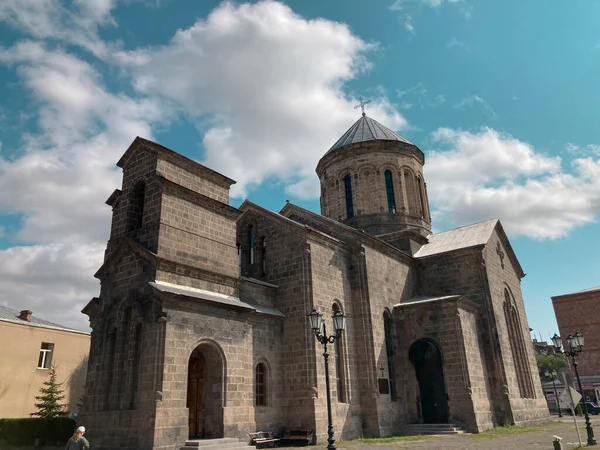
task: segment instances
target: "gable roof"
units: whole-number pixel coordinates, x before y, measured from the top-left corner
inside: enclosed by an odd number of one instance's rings
[[[21,325],[35,327],[65,331],[88,335],[89,333],[67,327],[33,316],[32,317],[31,321],[23,320],[19,318],[21,312],[8,307],[0,305],[0,321],[13,323]]]
[[[495,228],[498,223],[498,219],[493,219],[443,232],[431,234],[427,237],[429,242],[421,247],[414,255],[415,258],[421,258],[447,252],[486,244],[489,240]]]
[[[415,145],[388,128],[371,118],[363,114],[364,115],[350,127],[327,152],[328,153],[338,148],[351,144],[374,140],[387,140],[398,141],[413,145]]]

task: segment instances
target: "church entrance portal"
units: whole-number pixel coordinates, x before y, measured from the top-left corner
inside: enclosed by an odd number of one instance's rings
[[[421,406],[421,414],[423,423],[448,423],[448,405],[443,374],[441,354],[437,345],[430,341],[426,340],[419,340],[412,344],[409,351],[409,358],[414,366],[419,387]]]
[[[198,346],[191,354],[188,365],[187,401],[186,405],[189,411],[189,438],[223,438],[223,417],[224,395],[225,365],[220,349],[214,345],[206,343]]]

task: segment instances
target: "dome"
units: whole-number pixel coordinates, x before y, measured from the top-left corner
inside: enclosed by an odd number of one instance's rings
[[[352,125],[338,140],[328,151],[327,153],[350,144],[375,140],[383,140],[398,141],[413,145],[414,145],[406,139],[391,130],[373,119],[363,114],[363,116]]]

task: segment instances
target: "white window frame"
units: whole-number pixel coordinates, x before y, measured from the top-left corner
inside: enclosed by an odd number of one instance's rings
[[[54,350],[54,343],[41,342],[40,353],[38,360],[38,369],[46,370],[50,369],[52,361],[52,354]],[[44,348],[46,346],[49,348]]]

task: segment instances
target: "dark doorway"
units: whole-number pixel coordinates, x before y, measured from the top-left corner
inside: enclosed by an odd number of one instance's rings
[[[222,438],[224,434],[224,418],[226,367],[224,355],[218,344],[212,341],[207,341],[198,345],[195,350],[191,353],[188,365],[188,387],[186,405],[189,411],[189,437],[207,439]]]
[[[205,363],[204,356],[198,352],[194,352],[189,362],[188,374],[187,406],[189,409],[189,433],[190,437],[201,437],[204,435],[203,416],[204,377],[205,367]]]
[[[441,354],[437,345],[429,340],[420,340],[413,343],[409,350],[409,358],[414,366],[417,379],[419,386],[421,405],[421,412],[423,423],[448,423],[448,403],[443,374]]]

